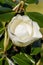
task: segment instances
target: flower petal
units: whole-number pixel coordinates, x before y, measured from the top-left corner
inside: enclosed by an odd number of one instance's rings
[[[33,22],[33,33],[34,33],[33,37],[40,38],[42,38],[42,35],[40,31],[38,30],[40,29],[39,25],[35,22]]]

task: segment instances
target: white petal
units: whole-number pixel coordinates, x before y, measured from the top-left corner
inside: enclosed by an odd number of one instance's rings
[[[16,19],[21,20],[22,18],[22,16],[18,14],[16,17]]]
[[[38,23],[33,21],[33,26],[37,29],[39,30],[40,28],[38,24]]]
[[[29,41],[28,42],[24,42],[26,41],[22,42],[16,41],[15,43],[13,40],[14,45],[21,47],[24,47],[32,43],[36,40],[35,38],[31,38],[27,40]]]
[[[18,38],[19,37],[20,40],[19,41],[21,40],[23,42],[27,42],[29,39],[32,33],[32,26],[28,24],[24,23],[23,23],[19,25],[18,25],[15,30],[15,34]]]
[[[30,24],[32,23],[32,21],[28,16],[24,15],[23,17],[22,15],[23,22]]]
[[[31,24],[27,24],[26,27],[27,30],[30,36],[31,36],[32,32],[32,24],[30,25]]]
[[[25,36],[23,35],[27,34],[26,26],[22,24],[21,24],[17,26],[15,30],[15,34],[18,36]]]
[[[22,15],[23,21],[29,21],[30,19],[28,16],[24,15],[23,17]]]
[[[22,21],[22,16],[20,15],[16,15],[18,16],[13,17],[11,21],[8,26],[10,27],[10,30],[13,34],[15,31],[16,26],[18,26]]]
[[[40,29],[38,24],[35,22],[33,22],[33,35],[34,33],[33,37],[40,38],[42,38],[42,35],[40,31],[38,30]]]

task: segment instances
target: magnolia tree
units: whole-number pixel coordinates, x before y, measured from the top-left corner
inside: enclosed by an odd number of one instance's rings
[[[0,2],[0,65],[36,65],[40,63],[40,60],[42,56],[41,55],[42,51],[41,53],[42,49],[41,51],[41,46],[42,44],[40,43],[43,43],[43,13],[41,12],[40,14],[39,9],[37,13],[36,11],[33,12],[27,12],[27,8],[29,11],[29,7],[27,6],[32,5],[30,6],[31,10],[32,11],[33,8],[31,8],[33,3],[33,6],[35,3],[38,9],[38,4],[39,6],[40,4],[38,3],[41,3],[37,0],[3,0],[1,1]]]

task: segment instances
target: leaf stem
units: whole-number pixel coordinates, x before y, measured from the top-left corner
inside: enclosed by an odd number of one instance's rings
[[[9,42],[9,37],[6,29],[5,28],[5,33],[4,44],[4,51],[5,53]]]

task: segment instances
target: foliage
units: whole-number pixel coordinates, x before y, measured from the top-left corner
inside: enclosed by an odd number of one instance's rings
[[[35,59],[37,59],[36,55],[37,56],[37,54],[41,53],[41,48],[40,47],[37,47],[37,48],[32,48],[32,45],[30,45],[31,46],[30,50],[28,48],[29,48],[29,46],[26,47],[25,48],[19,48],[17,47],[17,51],[15,50],[15,46],[12,44],[11,40],[9,39],[8,45],[7,45],[7,41],[5,40],[8,36],[5,37],[5,33],[8,34],[6,33],[7,31],[5,31],[7,29],[7,24],[10,22],[11,19],[12,19],[12,17],[13,17],[18,14],[12,10],[14,6],[15,7],[17,5],[17,3],[13,2],[13,0],[0,0],[0,65],[11,65],[12,64],[12,65],[15,65],[18,64],[18,65],[35,65],[36,63]],[[40,27],[43,27],[43,14],[41,14],[37,12],[27,12],[27,11],[24,11],[24,14],[28,15],[33,21],[37,21]],[[38,0],[23,0],[25,2],[25,5],[27,4],[28,7],[28,4],[31,4],[32,3],[33,4],[33,3],[36,3],[36,4],[38,3]],[[5,44],[5,46],[7,49],[4,48],[4,41],[6,42]],[[26,50],[26,48],[29,50]],[[35,56],[36,58],[33,57]],[[19,14],[21,14],[20,12]],[[6,50],[4,51],[4,50]],[[30,51],[30,50],[32,50]],[[27,51],[25,52],[25,51]],[[19,2],[18,2],[19,3]],[[25,7],[25,6],[24,6]],[[37,62],[38,62],[38,61]]]

